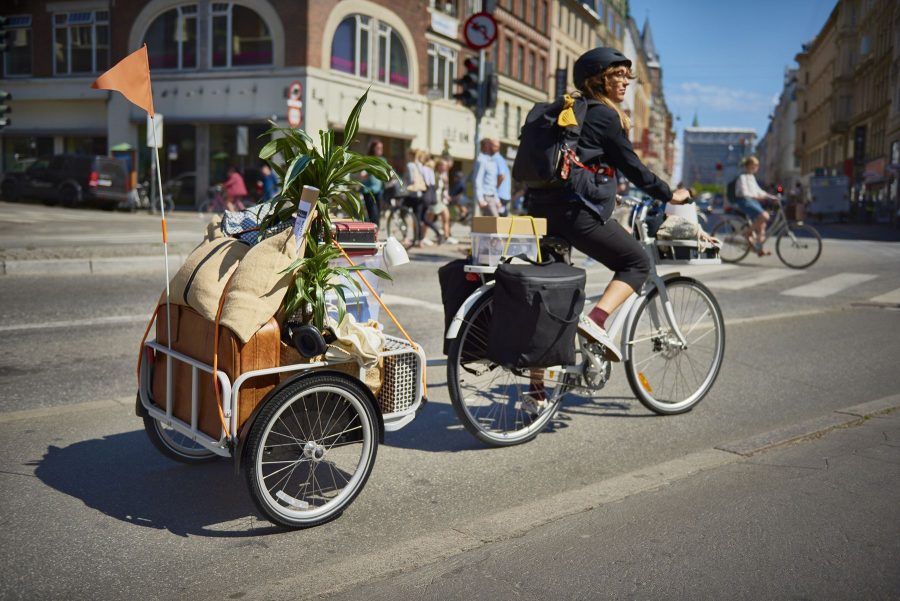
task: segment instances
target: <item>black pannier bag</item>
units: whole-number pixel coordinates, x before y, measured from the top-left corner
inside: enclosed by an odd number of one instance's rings
[[[464,273],[464,267],[470,262],[466,259],[458,259],[443,265],[438,271],[438,275],[444,312],[444,334],[447,330],[453,318],[465,300],[483,284],[477,275]],[[449,342],[445,336],[443,344],[443,353],[447,355],[449,348]]]
[[[578,321],[584,305],[586,274],[584,270],[562,263],[551,262],[544,264],[523,264],[501,263],[496,270],[492,315],[486,355],[490,360],[508,368],[535,368],[575,364],[575,339]]]

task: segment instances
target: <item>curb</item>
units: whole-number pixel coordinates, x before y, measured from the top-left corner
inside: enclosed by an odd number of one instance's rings
[[[14,260],[0,261],[0,275],[6,276],[37,275],[101,275],[135,273],[152,273],[164,271],[164,260],[159,256],[132,256],[122,257],[71,259]],[[168,261],[170,270],[176,270],[185,262],[186,256],[181,254],[171,254]]]

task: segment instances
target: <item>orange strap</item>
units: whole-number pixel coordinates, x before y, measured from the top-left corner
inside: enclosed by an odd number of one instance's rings
[[[392,321],[411,345],[420,350],[421,346],[413,340],[367,280],[360,271],[359,276],[362,281],[391,319]],[[336,239],[332,241],[352,267],[356,265]],[[427,391],[427,366],[423,366],[423,382],[424,390]]]
[[[167,235],[167,228],[165,218],[161,219],[162,235],[162,239],[164,244],[167,244],[168,240]]]
[[[229,279],[224,288],[219,301],[217,312],[214,324],[214,345],[212,371],[213,383],[216,399],[216,405],[221,423],[226,434],[226,439],[232,438],[222,408],[221,393],[217,376],[218,366],[218,353],[219,327],[221,315],[223,309],[226,296],[231,280]]]

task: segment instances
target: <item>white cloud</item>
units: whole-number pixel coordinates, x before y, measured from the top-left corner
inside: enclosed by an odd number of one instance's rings
[[[684,82],[675,87],[674,92],[667,93],[667,99],[672,105],[677,105],[682,112],[687,111],[692,112],[696,110],[702,114],[702,109],[709,109],[726,112],[766,112],[770,110],[773,102],[772,98],[756,92],[695,82]]]

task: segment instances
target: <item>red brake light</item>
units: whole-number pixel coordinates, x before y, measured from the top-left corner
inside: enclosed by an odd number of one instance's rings
[[[93,187],[97,187],[98,186],[99,174],[97,171],[92,171],[90,174],[89,182],[89,186]]]

